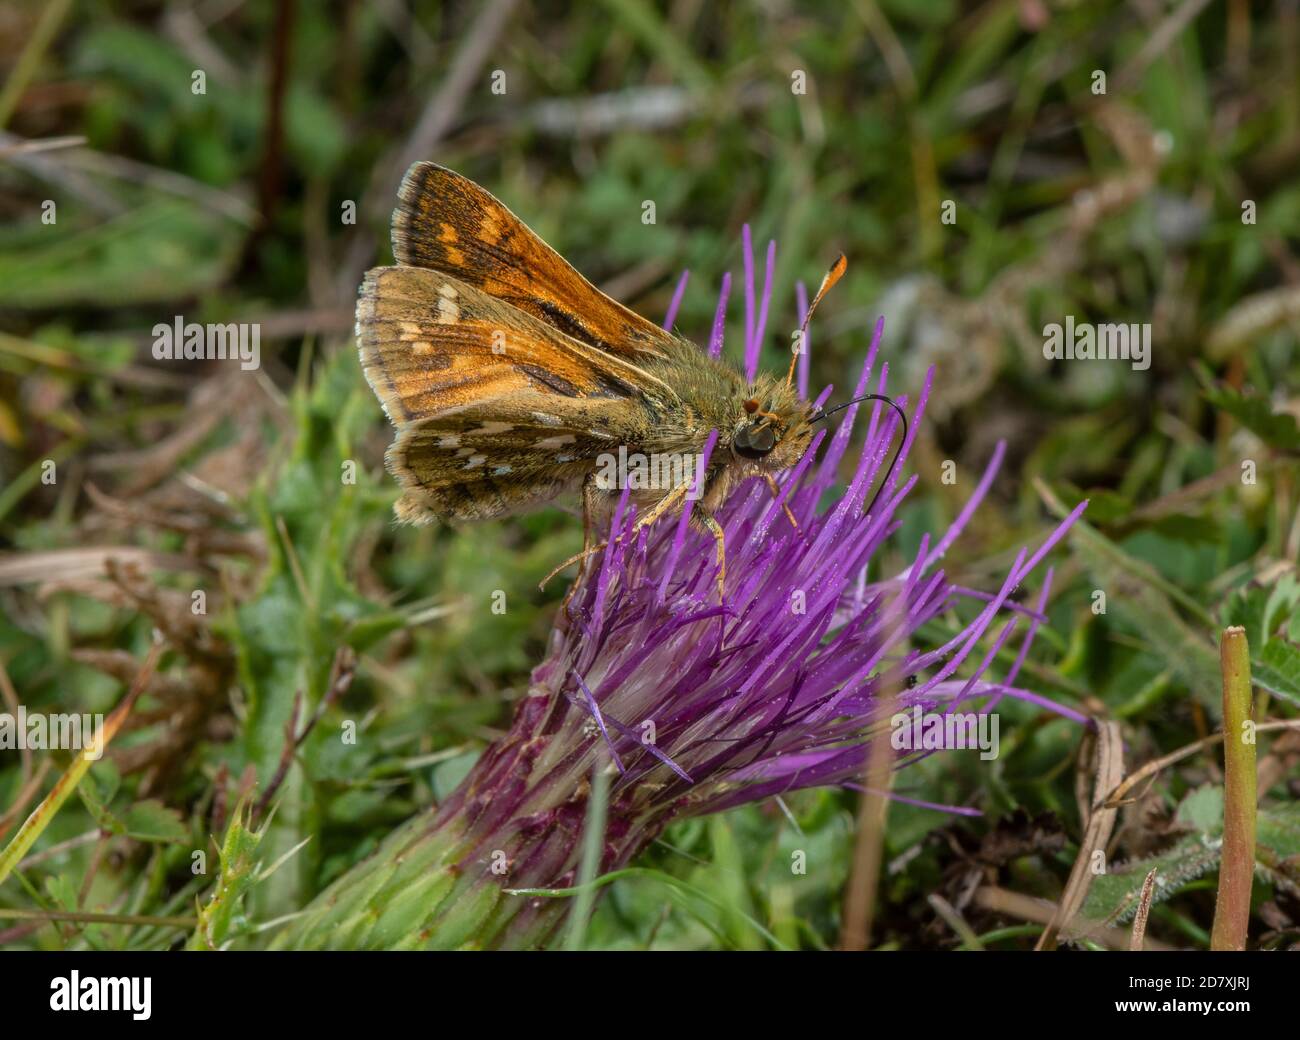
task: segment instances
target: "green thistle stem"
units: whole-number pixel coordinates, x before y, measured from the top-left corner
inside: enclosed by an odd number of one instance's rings
[[[1225,776],[1224,827],[1218,894],[1210,947],[1215,950],[1245,950],[1255,860],[1257,791],[1256,758],[1252,719],[1251,678],[1247,638],[1244,628],[1230,627],[1223,632],[1221,642]]]

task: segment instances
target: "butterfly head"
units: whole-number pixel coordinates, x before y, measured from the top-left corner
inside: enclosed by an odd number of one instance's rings
[[[743,413],[733,435],[731,445],[733,453],[740,459],[764,469],[786,469],[796,464],[806,451],[812,439],[816,418],[810,405],[800,399],[794,387],[794,379],[799,353],[804,348],[808,327],[820,301],[842,276],[847,267],[845,257],[841,253],[829,269],[805,314],[796,339],[799,349],[793,354],[787,375],[783,383],[763,377],[751,387],[742,403]]]
[[[806,402],[801,400],[794,389],[776,380],[761,378],[749,390],[742,402],[731,439],[731,451],[737,459],[762,469],[779,470],[790,468],[798,462],[808,448],[815,430],[811,422],[813,408]]]

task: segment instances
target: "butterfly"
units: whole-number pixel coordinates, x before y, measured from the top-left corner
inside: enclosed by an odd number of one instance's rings
[[[794,466],[809,448],[816,423],[832,413],[817,410],[792,387],[797,348],[785,380],[761,373],[753,381],[683,337],[657,326],[598,290],[482,186],[433,162],[418,162],[404,176],[391,228],[396,265],[371,269],[363,278],[356,311],[356,334],[364,374],[398,433],[386,455],[386,465],[403,490],[394,510],[402,522],[475,521],[527,512],[575,492],[582,497],[585,547],[543,580],[605,548],[591,543],[593,525],[611,515],[625,490],[637,510],[634,531],[689,507],[692,524],[711,533],[716,541],[719,595],[725,592],[725,535],[714,514],[736,485],[757,476],[777,495],[776,473]],[[816,306],[846,268],[841,255],[823,280],[795,342],[799,346]],[[650,460],[636,475],[611,461]],[[704,449],[714,429],[719,439],[704,465]]]

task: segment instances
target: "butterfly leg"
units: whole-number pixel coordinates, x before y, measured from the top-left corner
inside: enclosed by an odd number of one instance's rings
[[[552,569],[539,583],[539,589],[543,589],[556,576],[574,563],[580,563],[603,550],[608,545],[608,541],[603,541],[594,546],[584,547],[583,551],[573,555]],[[577,579],[575,579],[574,588],[577,584]]]
[[[592,532],[592,515],[596,488],[594,476],[588,476],[583,485],[582,489],[583,551],[578,557],[585,562],[590,553]],[[580,581],[576,578],[571,584],[561,604],[561,609],[567,613],[568,606],[574,595],[579,585]],[[543,586],[557,572],[553,572],[542,582]]]
[[[765,473],[762,476],[772,493],[774,499],[780,498],[781,490],[774,477],[771,474]],[[801,533],[799,525],[795,517],[787,504],[783,502],[782,508],[786,516],[794,529],[796,533]]]
[[[725,537],[723,528],[716,518],[705,510],[697,500],[694,504],[695,515],[711,533],[715,539],[716,553],[716,560],[718,568],[717,579],[717,586],[720,604],[725,604],[725,582],[726,568]],[[726,635],[726,614],[718,616],[718,647],[721,651]]]
[[[725,590],[726,560],[725,547],[725,537],[723,529],[717,520],[696,502],[695,507],[696,515],[715,538],[716,552],[716,560],[718,567],[717,582],[720,602],[724,600]]]
[[[642,516],[637,519],[633,525],[631,533],[635,534],[639,530],[652,524],[665,513],[681,502],[685,498],[690,486],[684,483],[676,487],[666,495]],[[594,546],[584,547],[583,551],[569,558],[552,570],[539,585],[542,589],[554,577],[569,566],[584,560],[598,553],[606,548],[609,543],[607,539]]]
[[[683,484],[675,487],[640,518],[633,524],[633,533],[652,524],[664,514],[682,502],[690,489],[690,484]]]

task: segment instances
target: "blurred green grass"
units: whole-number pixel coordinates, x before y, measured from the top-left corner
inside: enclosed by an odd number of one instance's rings
[[[578,523],[560,511],[456,530],[395,529],[381,454],[391,435],[354,359],[351,309],[361,271],[388,258],[387,224],[403,159],[412,148],[485,184],[596,283],[658,320],[682,267],[692,272],[677,325],[696,340],[707,336],[723,271],[734,275],[728,344],[740,341],[740,226],[778,247],[765,365],[782,367],[798,279],[812,284],[841,249],[851,264],[812,332],[813,384],[849,385],[880,312],[894,386],[914,395],[928,364],[938,365],[936,394],[911,462],[921,479],[893,548],[898,561],[957,511],[998,438],[1010,449],[993,495],[947,562],[967,585],[981,586],[1048,518],[1036,479],[1067,501],[1089,494],[1092,535],[1071,540],[1027,674],[1041,693],[1124,720],[1132,765],[1200,737],[1216,724],[1213,630],[1225,618],[1257,617],[1259,668],[1271,668],[1269,715],[1294,719],[1300,668],[1288,580],[1300,551],[1295,428],[1300,266],[1300,94],[1292,8],[1215,2],[1180,29],[1178,5],[867,2],[776,7],[609,0],[575,16],[559,4],[298,4],[277,58],[277,4],[119,4],[75,2],[36,54],[33,27],[60,7],[17,6],[0,19],[1,74],[17,91],[0,146],[0,350],[0,663],[29,709],[108,711],[158,626],[170,645],[132,731],[90,775],[120,831],[96,835],[94,794],[62,810],[37,848],[74,844],[21,870],[0,889],[3,907],[175,915],[211,890],[213,873],[193,874],[194,849],[211,858],[245,778],[265,786],[278,769],[296,693],[308,715],[325,698],[337,647],[358,653],[357,679],[297,751],[258,851],[266,863],[311,840],[252,893],[231,941],[256,944],[254,925],[292,912],[420,806],[446,795],[525,689],[562,589],[537,593],[536,580],[581,543]],[[820,792],[674,827],[642,865],[687,881],[708,899],[636,879],[615,883],[589,923],[588,946],[767,946],[756,920],[788,946],[833,947],[852,847],[853,795]],[[925,896],[959,891],[976,869],[1007,887],[1054,899],[1075,856],[1079,815],[1072,784],[1079,729],[1007,704],[1002,757],[991,763],[944,755],[899,776],[905,794],[983,809],[977,821],[892,805],[880,942],[902,947],[955,945]],[[261,372],[151,362],[148,330],[180,313],[189,320],[262,322]],[[1153,367],[1045,363],[1039,329],[1069,313],[1083,321],[1152,322]],[[1129,815],[1116,854],[1137,860],[1175,844],[1185,797],[1221,779],[1211,757],[1172,769]],[[185,938],[173,927],[2,924],[9,945],[163,947]],[[1265,874],[1255,942],[1293,944],[1300,912],[1294,871]],[[1193,944],[1208,930],[1207,895],[1193,886],[1160,909],[1151,934]],[[127,575],[45,552],[124,544],[179,558]],[[36,767],[0,751],[0,813],[16,804]],[[1296,795],[1295,752],[1282,748],[1269,806]],[[18,152],[21,141],[82,134],[88,149]],[[163,802],[172,825],[131,829],[132,807]],[[1027,839],[1002,859],[985,852],[1006,829]],[[270,115],[277,66],[285,71],[279,134]],[[978,932],[1000,932],[1008,922],[971,909]],[[1258,461],[1258,483],[1241,483],[1241,460]],[[189,612],[193,589],[207,590],[207,614]],[[808,852],[808,874],[790,874],[794,851]],[[940,482],[942,461],[956,462],[957,484]]]

